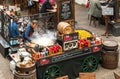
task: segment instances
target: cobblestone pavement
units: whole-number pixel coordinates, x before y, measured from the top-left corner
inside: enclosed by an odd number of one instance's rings
[[[76,10],[75,15],[77,23],[75,27],[77,29],[81,28],[86,29],[99,35],[103,34],[105,31],[105,26],[103,25],[97,25],[97,27],[92,26],[94,25],[89,26],[89,22],[87,13],[87,9],[83,6],[81,6],[77,4],[76,5],[75,12]],[[7,58],[3,58],[1,54],[0,55],[0,79],[13,79],[13,75],[10,70],[9,66],[9,62]],[[95,72],[96,72],[96,79],[114,79],[113,72],[115,72],[119,74],[120,76],[120,61],[118,67],[119,68],[112,70],[102,68],[99,64],[99,66]],[[101,37],[105,40],[109,40],[113,39],[111,40],[116,40],[120,46],[120,40],[119,42],[120,38],[120,37],[118,37],[110,36],[109,38],[103,37]]]

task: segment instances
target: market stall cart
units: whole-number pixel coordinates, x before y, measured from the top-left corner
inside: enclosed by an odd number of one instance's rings
[[[89,48],[85,48],[87,49],[81,50],[77,49],[66,52],[64,54],[56,55],[58,56],[49,57],[38,60],[36,64],[37,72],[37,78],[40,79],[51,79],[62,76],[67,75],[69,76],[69,79],[76,79],[74,78],[78,77],[79,72],[91,72],[96,70],[97,69],[100,57],[100,55],[101,51],[101,46],[97,46]],[[97,49],[96,52],[93,52],[94,48],[96,48],[96,47],[99,48],[100,48],[100,49]]]

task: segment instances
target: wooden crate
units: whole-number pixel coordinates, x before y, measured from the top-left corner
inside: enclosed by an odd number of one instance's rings
[[[55,78],[58,79],[68,79],[68,75],[66,75],[61,77]]]
[[[80,72],[79,75],[79,79],[96,79],[96,73],[94,72]]]

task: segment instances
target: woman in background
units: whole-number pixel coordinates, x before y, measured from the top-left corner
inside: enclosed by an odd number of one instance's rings
[[[50,11],[48,10],[53,10],[55,8],[53,7],[54,1],[52,0],[46,0],[42,5],[40,11],[40,13],[45,13]]]
[[[96,27],[96,22],[95,24],[96,19],[99,19],[102,15],[102,10],[101,5],[99,1],[100,0],[90,0],[90,2],[88,14],[88,15],[92,16],[90,18],[90,26],[91,24],[92,19],[94,24]]]

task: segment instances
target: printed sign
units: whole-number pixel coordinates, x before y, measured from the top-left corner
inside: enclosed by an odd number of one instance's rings
[[[102,8],[102,15],[114,15],[114,11],[113,8],[109,7],[110,8]]]

